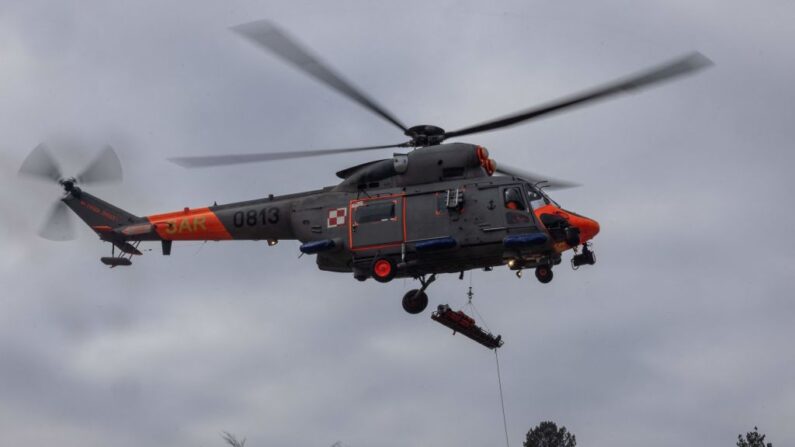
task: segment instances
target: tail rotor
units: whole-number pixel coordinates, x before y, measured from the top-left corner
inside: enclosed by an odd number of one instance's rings
[[[35,147],[23,162],[18,175],[59,184],[66,195],[80,193],[77,184],[85,185],[114,183],[121,182],[123,175],[120,160],[111,146],[107,145],[81,173],[74,177],[65,177],[58,163],[52,155],[48,147],[42,143]],[[63,201],[59,200],[52,207],[38,234],[45,239],[56,241],[74,240],[75,234],[70,209]]]
[[[53,205],[46,219],[39,230],[38,235],[43,238],[53,241],[67,241],[75,239],[75,232],[70,209],[63,201],[56,201]]]

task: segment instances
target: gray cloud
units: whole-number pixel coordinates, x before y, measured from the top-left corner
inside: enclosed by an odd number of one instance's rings
[[[21,161],[39,141],[49,141],[68,170],[76,172],[106,141],[117,147],[125,167],[125,185],[95,189],[99,196],[139,214],[317,188],[334,183],[333,171],[382,155],[375,154],[189,172],[164,161],[167,156],[334,147],[402,141],[395,129],[228,32],[230,26],[260,18],[275,19],[409,124],[434,123],[453,129],[582,89],[697,48],[718,64],[699,76],[529,125],[472,137],[501,161],[585,183],[586,187],[556,194],[564,206],[598,219],[603,228],[595,243],[599,264],[576,272],[558,267],[554,283],[544,286],[506,271],[473,272],[477,306],[492,329],[507,339],[500,353],[512,445],[518,445],[528,427],[549,418],[570,427],[584,445],[732,445],[737,434],[757,424],[777,446],[793,442],[793,338],[791,210],[793,118],[792,4],[782,1],[744,2],[503,2],[371,3],[351,0],[317,5],[312,2],[218,3],[5,2],[0,11],[0,242],[4,255],[0,260],[0,430],[8,444],[221,446],[221,429],[249,438],[248,445],[445,445],[491,445],[503,439],[493,355],[423,317],[405,316],[397,301],[411,281],[382,285],[317,271],[313,259],[298,258],[295,244],[217,243],[178,245],[170,259],[149,252],[130,269],[109,271],[96,261],[107,250],[82,226],[79,241],[59,244],[37,239],[34,231],[59,191],[15,176]],[[467,284],[450,276],[431,287],[431,302],[464,306]]]

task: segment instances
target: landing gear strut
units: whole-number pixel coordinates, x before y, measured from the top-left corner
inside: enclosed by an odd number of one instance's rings
[[[553,278],[553,273],[550,265],[539,265],[535,270],[535,276],[540,282],[545,284],[550,282]]]
[[[430,284],[435,281],[437,275],[433,274],[426,280],[424,276],[419,277],[422,287],[419,289],[413,289],[407,292],[404,296],[402,302],[403,309],[410,314],[418,314],[425,310],[428,304],[428,297],[425,291]]]

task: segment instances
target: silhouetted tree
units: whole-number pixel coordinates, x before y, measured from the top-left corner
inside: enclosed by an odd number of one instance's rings
[[[567,432],[566,426],[557,427],[556,423],[549,421],[545,421],[528,431],[523,447],[576,447],[576,437],[571,433]]]
[[[241,441],[237,439],[234,435],[224,431],[221,436],[231,447],[244,447],[246,442],[245,438]]]
[[[736,444],[737,447],[773,447],[771,442],[766,444],[764,442],[766,435],[758,433],[758,429],[755,425],[754,431],[746,433],[745,437],[738,435],[738,440]]]

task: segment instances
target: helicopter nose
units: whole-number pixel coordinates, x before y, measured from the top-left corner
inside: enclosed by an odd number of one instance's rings
[[[598,234],[600,230],[600,226],[598,222],[592,219],[570,212],[569,211],[568,216],[569,223],[580,230],[580,242],[583,243],[590,240]]]
[[[583,220],[578,226],[581,230],[581,235],[584,242],[593,238],[598,234],[600,230],[600,226],[598,222],[592,219],[588,218],[583,218]]]

